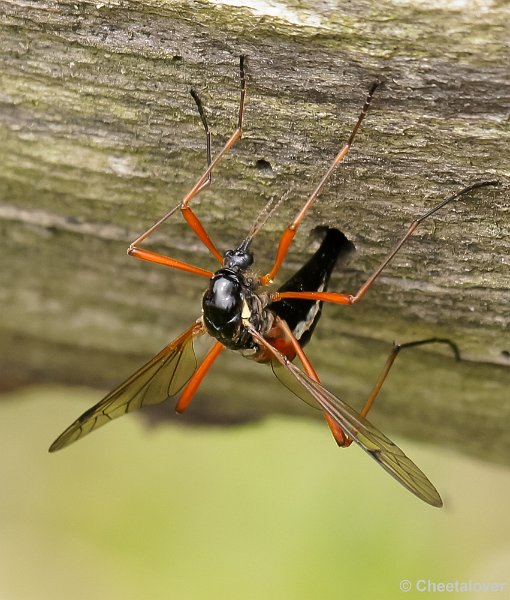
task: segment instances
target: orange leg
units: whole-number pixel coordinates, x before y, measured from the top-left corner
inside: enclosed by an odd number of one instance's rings
[[[497,185],[499,181],[485,181],[473,184],[454,194],[446,199],[412,222],[405,234],[388,255],[379,267],[366,281],[354,295],[331,292],[275,292],[272,296],[272,301],[275,302],[287,298],[313,300],[317,300],[345,305],[351,305],[356,303],[361,299],[404,244],[417,228],[419,224],[453,200],[475,189],[490,185]]]
[[[322,191],[334,171],[347,155],[364,118],[368,111],[372,97],[380,82],[374,82],[370,89],[365,103],[348,140],[342,147],[338,153],[317,187],[313,192],[290,225],[285,230],[282,235],[277,252],[275,261],[270,271],[264,276],[260,278],[260,283],[264,286],[273,281],[286,255],[299,226],[308,211]]]
[[[460,353],[456,344],[450,340],[445,338],[430,338],[422,340],[414,341],[401,344],[395,344],[387,360],[385,365],[376,382],[363,407],[359,412],[364,417],[367,415],[380,391],[385,380],[397,356],[402,349],[414,347],[434,343],[441,343],[449,345],[454,355],[456,360],[460,360]]]
[[[211,136],[201,101],[195,91],[191,89],[191,94],[195,100],[206,134],[208,167],[179,205],[173,208],[134,241],[128,249],[128,254],[151,262],[153,258],[159,257],[154,262],[165,264],[160,255],[141,255],[139,245],[152,234],[179,209],[186,221],[198,237],[220,264],[223,264],[223,257],[212,241],[199,220],[188,205],[192,199],[211,183],[211,172],[221,161],[234,145],[242,136],[242,126],[246,89],[246,83],[244,65],[244,56],[240,56],[241,93],[237,127],[214,160],[211,160]],[[195,273],[199,272],[198,266],[191,269],[183,269]]]
[[[188,407],[201,382],[216,359],[225,348],[220,342],[215,342],[194,374],[185,387],[176,405],[176,412],[181,413]]]
[[[403,349],[434,343],[441,343],[449,345],[452,350],[456,360],[460,360],[460,353],[455,343],[448,339],[444,338],[430,338],[401,344],[394,344],[393,348],[373,388],[363,406],[359,412],[361,416],[366,417],[379,393],[399,352]],[[344,445],[345,447],[349,446],[352,442],[351,438],[346,438]]]
[[[147,250],[138,248],[131,248],[129,252],[130,255],[141,260],[146,260],[153,263],[162,264],[166,266],[209,278],[211,278],[213,274],[212,272],[190,264]]]
[[[306,373],[314,380],[319,383],[321,383],[316,372],[299,342],[290,329],[288,325],[284,320],[280,319],[279,323],[290,341],[296,354],[300,360]],[[337,444],[341,447],[351,444],[351,442],[342,429],[325,411],[323,413]]]
[[[430,338],[401,344],[395,344],[373,388],[363,406],[359,412],[360,416],[366,417],[379,393],[399,352],[403,349],[434,343],[441,343],[449,345],[453,352],[456,360],[460,360],[460,354],[457,346],[450,340],[443,338]],[[305,371],[310,378],[320,383],[318,376],[304,352],[302,348],[285,321],[280,320],[279,323],[287,338],[291,342],[294,352],[299,358]],[[324,411],[324,415],[328,424],[337,443],[340,447],[349,447],[353,440],[348,437],[340,426]],[[264,346],[271,348],[270,343],[254,330],[251,334]]]

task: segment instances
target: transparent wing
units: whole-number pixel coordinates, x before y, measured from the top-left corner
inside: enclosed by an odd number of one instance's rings
[[[161,403],[179,391],[191,377],[196,369],[197,363],[193,347],[193,339],[204,332],[203,325],[196,323],[167,346],[123,383],[94,406],[86,411],[57,438],[48,451],[53,452],[70,444],[110,421],[145,405]]]
[[[280,382],[295,395],[314,409],[323,410],[323,409],[319,403],[302,384],[295,376],[291,370],[283,367],[281,363],[276,360],[272,360],[271,365],[273,372]]]
[[[350,437],[402,485],[422,500],[436,507],[442,507],[442,501],[436,489],[421,470],[406,456],[404,452],[365,418],[339,398],[334,395],[298,368],[283,357],[273,353],[272,367],[275,374],[285,385],[294,391],[288,384],[290,372],[301,387],[301,392],[297,395],[309,404],[318,403],[322,409],[336,421],[346,433]],[[305,400],[306,395],[310,396]]]

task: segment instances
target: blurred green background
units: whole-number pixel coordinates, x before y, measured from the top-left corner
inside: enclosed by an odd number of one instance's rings
[[[337,450],[325,424],[298,418],[270,419],[260,424],[225,428],[170,425],[151,427],[136,415],[128,415],[54,456],[47,453],[48,444],[83,410],[101,398],[95,390],[32,387],[3,398],[0,404],[2,494],[0,498],[0,596],[1,600],[158,599],[234,598],[253,599],[422,598],[429,595],[465,598],[510,598],[510,521],[508,517],[510,474],[507,469],[465,458],[439,448],[421,447],[402,439],[396,440],[439,488],[446,505],[442,510],[431,508],[408,493],[357,448]],[[418,580],[505,583],[505,592],[429,594],[414,589]],[[413,589],[406,593],[400,591],[400,581],[409,579]]]

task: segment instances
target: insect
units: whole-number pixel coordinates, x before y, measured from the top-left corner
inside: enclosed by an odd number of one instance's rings
[[[215,158],[211,157],[211,135],[202,102],[195,90],[191,90],[206,134],[207,168],[183,200],[131,244],[127,254],[139,259],[164,265],[206,278],[208,282],[202,301],[202,314],[191,326],[118,387],[77,419],[51,445],[50,452],[61,449],[115,418],[146,405],[159,403],[180,392],[175,409],[180,413],[186,409],[205,375],[219,355],[227,348],[259,363],[269,363],[276,377],[287,387],[306,402],[321,409],[339,446],[349,446],[353,440],[407,489],[429,504],[440,508],[442,502],[438,492],[423,473],[401,450],[373,425],[366,418],[399,351],[403,348],[436,342],[448,344],[457,352],[451,341],[435,338],[395,345],[369,397],[359,413],[323,387],[303,348],[309,340],[320,317],[323,301],[350,306],[360,301],[419,224],[450,202],[476,188],[497,182],[475,183],[452,195],[415,220],[382,263],[354,295],[327,291],[330,275],[338,259],[354,247],[338,229],[326,228],[319,248],[301,269],[275,291],[268,288],[278,273],[298,228],[335,169],[344,160],[367,113],[378,82],[372,85],[351,134],[310,196],[281,236],[273,265],[265,275],[258,276],[252,268],[254,257],[249,245],[276,206],[266,207],[245,239],[236,248],[220,253],[190,206],[191,201],[211,183],[211,173],[242,136],[246,89],[245,60],[240,56],[240,100],[237,126]],[[141,244],[178,210],[198,237],[220,264],[220,268],[215,272],[142,248]],[[193,349],[194,339],[207,334],[215,340],[199,365]],[[293,364],[296,356],[302,368]]]

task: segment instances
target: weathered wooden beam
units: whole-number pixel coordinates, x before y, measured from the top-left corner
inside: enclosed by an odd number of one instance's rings
[[[245,136],[214,176],[213,186],[196,200],[196,210],[222,250],[239,242],[269,197],[291,194],[269,222],[254,247],[261,270],[271,263],[280,232],[294,215],[351,130],[372,80],[384,80],[351,154],[304,223],[286,265],[285,275],[311,252],[313,228],[326,224],[338,226],[355,244],[359,253],[333,280],[335,290],[354,292],[414,218],[462,186],[482,179],[499,179],[500,187],[480,189],[424,224],[363,302],[352,308],[328,307],[310,352],[325,382],[356,405],[366,395],[394,339],[404,341],[433,336],[449,337],[459,345],[465,362],[456,363],[439,347],[400,356],[374,420],[416,437],[449,444],[502,462],[510,457],[509,408],[509,170],[508,166],[510,90],[508,78],[507,9],[503,3],[448,8],[448,3],[352,2],[333,11],[326,7],[298,13],[290,6],[278,16],[207,2],[39,2],[0,2],[1,75],[0,79],[0,220],[2,247],[0,339],[3,387],[48,380],[111,386],[198,317],[203,280],[129,259],[124,252],[130,241],[181,199],[205,166],[205,138],[188,88],[195,85],[205,104],[217,151],[235,126],[238,97],[238,55],[248,55],[248,98]],[[308,413],[307,407],[266,384],[270,372],[229,355],[218,364],[191,410],[197,419],[234,421],[259,418],[274,412]],[[177,216],[152,245],[172,256],[211,268],[215,263]]]

